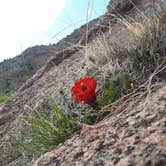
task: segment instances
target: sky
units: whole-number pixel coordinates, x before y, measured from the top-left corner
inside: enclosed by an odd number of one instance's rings
[[[54,44],[67,35],[71,33],[74,29],[78,28],[83,24],[103,14],[105,11],[107,5],[110,0],[0,0],[0,62],[6,59],[14,57],[24,51],[26,48],[37,45],[43,45]]]

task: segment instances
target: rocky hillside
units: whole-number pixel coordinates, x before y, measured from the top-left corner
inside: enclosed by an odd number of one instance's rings
[[[34,46],[36,47],[29,48],[25,50],[22,54],[14,58],[6,60],[0,63],[0,92],[3,93],[7,93],[11,91],[13,91],[17,89],[28,79],[40,68],[41,68],[48,59],[50,56],[54,55],[55,49],[53,46]]]
[[[75,31],[75,33],[82,33],[79,39],[75,41],[75,45],[69,45],[71,38],[67,36],[69,46],[54,52],[54,56],[17,90],[2,107],[0,111],[0,165],[5,166],[17,166],[32,165],[36,166],[57,165],[99,165],[122,166],[135,165],[142,166],[146,165],[153,166],[157,165],[166,166],[166,100],[165,96],[166,90],[166,11],[166,0],[111,0],[104,15],[92,22],[88,32],[79,31],[86,27],[86,25]],[[96,110],[92,110],[90,106],[73,100],[71,94],[70,89],[74,82],[86,76],[94,77],[97,81],[97,85],[98,93],[104,91],[106,87],[105,82],[109,79],[109,83],[116,82],[115,87],[117,90],[117,98],[112,102],[108,103]],[[63,141],[58,140],[53,147],[47,149],[50,142],[45,143],[51,133],[49,129],[43,125],[51,114],[52,108],[49,104],[49,96],[51,96],[56,103],[72,121],[76,129],[65,139],[60,137]],[[31,133],[34,137],[27,138],[27,134],[30,130],[21,119],[24,116],[35,116],[39,117],[44,114],[44,118],[36,133]],[[41,138],[34,143],[40,145],[32,153],[27,153],[24,148],[26,144],[21,143],[21,148],[13,151],[8,150],[19,140],[25,140],[25,143],[31,142],[39,134],[43,134],[44,140]],[[90,121],[81,121],[87,110],[92,111],[90,115]],[[130,81],[123,77],[121,82],[121,76],[115,74],[120,70],[128,76]],[[101,97],[105,101],[107,97],[102,94],[96,98]],[[88,35],[88,40],[85,46],[86,36],[86,32]],[[118,85],[117,77],[123,85]],[[43,129],[47,132],[42,133],[38,132]],[[28,144],[31,151],[33,146]],[[131,89],[126,89],[129,84]],[[54,120],[51,125],[54,125]],[[79,122],[79,127],[76,126]]]
[[[73,31],[71,34],[64,38],[56,44],[46,46],[46,45],[35,46],[27,49],[19,55],[14,58],[9,59],[4,61],[0,63],[0,93],[9,93],[18,89],[27,80],[33,76],[36,71],[45,65],[48,60],[52,57],[55,57],[58,50],[59,51],[65,49],[68,47],[75,45],[81,46],[85,45],[86,27],[86,25],[84,25],[79,28]],[[105,28],[101,28],[101,27],[97,25],[102,21],[102,17],[92,20],[89,24],[89,32],[88,37],[89,35],[89,40],[95,36],[96,32],[99,32],[99,30],[105,31],[107,29]]]

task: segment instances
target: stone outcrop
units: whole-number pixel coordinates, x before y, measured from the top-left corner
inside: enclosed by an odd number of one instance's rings
[[[105,165],[111,166],[115,165],[120,166],[134,165],[143,166],[147,165],[154,166],[162,166],[166,165],[166,108],[166,85],[159,89],[155,93],[151,94],[147,100],[143,97],[141,101],[130,102],[127,108],[126,108],[120,113],[115,112],[110,116],[101,122],[95,125],[91,126],[85,125],[80,133],[81,134],[76,134],[70,139],[61,145],[60,145],[54,150],[43,155],[35,162],[33,166],[41,166],[76,165],[82,166],[89,165]],[[109,111],[109,106],[106,110]]]

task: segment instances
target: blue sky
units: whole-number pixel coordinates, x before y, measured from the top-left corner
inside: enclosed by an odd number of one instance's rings
[[[0,44],[1,46],[0,61],[13,57],[19,54],[27,48],[35,45],[39,45],[43,44],[46,45],[56,43],[56,42],[72,32],[75,29],[79,27],[86,22],[103,14],[105,10],[107,5],[110,0],[13,0],[15,1],[9,0],[0,1],[0,18],[1,22],[0,35]],[[88,3],[90,2],[89,11],[88,8]],[[88,12],[88,20],[87,17],[87,10]]]
[[[107,5],[110,0],[90,0],[92,1],[86,0],[66,0],[66,4],[62,12],[58,18],[55,22],[50,29],[54,37],[54,33],[58,39],[65,36],[65,35],[70,33],[71,32],[76,28],[80,27],[83,24],[87,22],[87,16],[88,5],[89,1],[90,3],[89,9],[90,9],[89,13],[88,20],[92,20],[92,19],[97,17],[103,14],[105,11]],[[61,31],[63,32],[58,35],[56,35],[58,32],[62,32]],[[56,40],[55,37],[54,39]]]

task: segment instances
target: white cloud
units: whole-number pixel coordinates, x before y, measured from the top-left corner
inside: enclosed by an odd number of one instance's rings
[[[63,9],[65,4],[65,0],[0,0],[0,60],[15,56],[21,52],[22,50],[20,49],[24,49],[29,46],[27,45],[39,39],[41,39],[41,41],[44,34],[48,33],[49,27],[51,26],[58,16]]]

